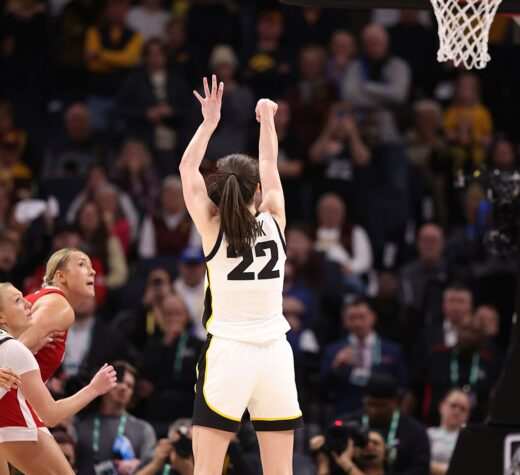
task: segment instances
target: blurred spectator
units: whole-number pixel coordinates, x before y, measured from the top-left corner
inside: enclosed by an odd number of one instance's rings
[[[326,66],[326,54],[324,49],[317,45],[308,45],[303,47],[299,53],[298,64],[298,77],[296,83],[288,88],[286,96],[293,113],[293,126],[296,135],[307,148],[318,138],[321,130],[321,125],[326,118],[331,106],[338,98],[338,92],[334,84],[328,80]]]
[[[412,167],[411,171],[418,179],[418,183],[411,182],[413,188],[419,196],[418,202],[420,218],[427,221],[437,218],[441,224],[447,225],[448,219],[448,213],[446,199],[446,191],[451,186],[446,175],[447,165],[446,144],[442,134],[442,109],[437,102],[427,99],[422,99],[413,104],[414,120],[412,127],[406,132],[406,148],[408,161]]]
[[[78,211],[75,223],[80,233],[85,251],[88,255],[99,258],[103,265],[105,276],[105,283],[108,289],[114,289],[122,286],[126,281],[128,277],[128,267],[123,248],[118,238],[110,234],[106,225],[103,219],[102,211],[97,203],[92,201],[86,201],[81,206]]]
[[[294,275],[296,276],[295,283],[306,286],[317,292],[318,296],[322,294],[324,281],[323,276],[325,263],[322,255],[313,249],[314,240],[312,231],[310,227],[303,224],[293,224],[288,229],[286,233],[287,241],[287,257],[291,262],[295,270]]]
[[[386,445],[382,434],[376,431],[369,431],[367,435],[368,441],[367,445],[364,447],[355,446],[352,440],[347,441],[345,450],[338,454],[334,453],[330,456],[321,450],[325,444],[325,437],[321,435],[313,437],[310,441],[310,446],[311,452],[315,454],[317,469],[317,474],[326,474],[369,475],[385,475],[385,469]],[[331,463],[330,457],[334,460],[334,464]]]
[[[425,324],[433,324],[440,320],[441,312],[440,305],[442,292],[448,281],[448,272],[447,263],[443,260],[444,242],[444,234],[441,228],[431,222],[422,226],[418,233],[417,242],[418,258],[403,266],[400,272],[400,302],[404,311],[403,318],[410,334],[411,342],[415,338],[417,331]]]
[[[356,169],[367,166],[371,158],[371,152],[365,143],[360,133],[355,115],[350,107],[344,104],[337,104],[330,108],[326,122],[319,136],[309,149],[309,157],[311,161],[317,168],[319,180],[314,179],[314,193],[319,196],[323,192],[334,192],[341,196],[348,206],[351,206],[353,199],[353,184]]]
[[[190,96],[189,90],[183,77],[176,72],[167,68],[167,58],[164,44],[158,39],[150,39],[143,48],[143,67],[128,77],[123,83],[118,93],[118,105],[122,118],[126,121],[127,133],[143,140],[156,153],[162,173],[173,171],[173,164],[172,155],[178,144],[179,128],[186,122],[187,110],[187,100]]]
[[[477,267],[481,263],[486,259],[487,253],[484,247],[484,235],[489,225],[488,221],[485,191],[479,183],[473,183],[464,190],[462,209],[463,219],[458,224],[454,226],[447,242],[446,251],[446,256],[451,267],[455,269],[460,279],[469,279],[474,277]]]
[[[57,430],[53,429],[51,433],[54,438],[68,461],[73,469],[76,470],[76,444],[74,439],[66,431],[61,429]]]
[[[379,432],[386,438],[386,466],[388,475],[429,475],[430,449],[427,433],[423,426],[414,419],[399,411],[398,400],[398,386],[396,380],[389,374],[376,374],[371,377],[366,386],[363,402],[364,410],[358,413],[341,417],[344,421],[355,420],[362,424],[365,428]]]
[[[285,91],[291,78],[292,66],[292,58],[290,52],[283,46],[281,41],[284,31],[284,18],[281,12],[277,10],[264,10],[259,13],[256,22],[256,31],[257,37],[255,50],[249,54],[245,62],[244,77],[255,92],[257,98],[268,97],[280,97]]]
[[[185,246],[201,246],[201,239],[187,212],[183,198],[181,182],[179,176],[169,176],[163,179],[159,208],[147,215],[144,219],[139,240],[139,254],[141,258],[148,258],[167,255],[177,255]]]
[[[296,136],[292,124],[292,113],[289,105],[287,101],[283,99],[277,99],[278,108],[274,119],[276,132],[278,137],[278,168],[283,186],[287,221],[303,218],[302,208],[301,203],[303,198],[302,191],[304,186],[302,183],[305,170],[305,165],[306,151],[301,142]]]
[[[63,224],[53,228],[53,232],[52,236],[46,236],[45,241],[50,241],[43,243],[44,250],[47,246],[45,257],[32,272],[26,276],[22,288],[25,295],[39,290],[42,286],[46,270],[45,263],[48,257],[58,250],[64,248],[82,248],[81,237],[78,228],[73,225]],[[96,276],[94,284],[95,292],[96,305],[101,306],[105,303],[107,290],[105,282],[105,269],[100,259],[95,256],[90,256],[93,268],[96,272]]]
[[[95,164],[109,166],[112,160],[113,152],[101,137],[94,133],[90,113],[87,107],[82,103],[77,102],[69,106],[64,114],[65,136],[62,140],[50,146],[46,151],[42,168],[42,179],[65,177],[71,177],[86,178],[91,167]]]
[[[490,164],[492,168],[503,172],[511,172],[518,169],[518,164],[514,146],[511,141],[504,137],[499,137],[492,145],[490,153],[491,162]]]
[[[151,455],[156,442],[156,437],[152,427],[145,421],[137,418],[127,412],[133,397],[136,383],[137,373],[134,367],[123,361],[115,361],[114,366],[120,369],[121,376],[117,383],[116,387],[104,395],[101,399],[99,410],[78,419],[75,425],[78,433],[77,454],[77,461],[78,475],[93,475],[100,472],[101,468],[94,469],[94,466],[110,466],[115,473],[130,474],[139,466],[141,460]]]
[[[168,59],[168,66],[175,70],[187,80],[191,88],[200,78],[198,59],[193,52],[193,47],[188,43],[187,38],[186,24],[184,20],[180,18],[172,18],[168,23],[166,27],[164,40]]]
[[[459,284],[455,283],[450,285],[442,292],[442,321],[427,323],[421,332],[414,329],[413,333],[402,324],[402,331],[406,335],[401,337],[407,345],[408,355],[413,363],[413,369],[424,367],[427,363],[429,356],[435,349],[442,348],[446,348],[450,349],[456,346],[458,342],[458,331],[461,324],[464,320],[472,315],[473,305],[473,299],[472,294],[469,289]],[[416,409],[417,400],[406,398],[404,408],[411,413]]]
[[[372,252],[369,238],[364,229],[351,221],[344,203],[339,196],[333,193],[329,193],[322,196],[317,203],[317,224],[315,249],[324,253],[329,260],[335,262],[341,267],[344,277],[344,286],[347,293],[362,296],[365,292],[365,282],[362,278],[371,270],[372,262]]]
[[[427,430],[430,441],[431,454],[430,475],[446,475],[449,465],[458,437],[460,431],[465,425],[469,417],[471,403],[468,394],[459,389],[451,389],[443,399],[439,406],[440,420],[440,427],[431,427]]]
[[[20,276],[16,274],[17,254],[17,247],[16,242],[6,236],[3,232],[0,236],[0,281],[5,282],[10,282],[14,285],[18,286],[20,282]]]
[[[452,103],[447,109],[444,116],[444,129],[448,140],[451,163],[453,172],[461,171],[465,172],[472,171],[480,166],[485,162],[487,150],[492,141],[493,125],[492,118],[489,110],[481,103],[479,79],[474,73],[464,72],[459,75],[454,98]]]
[[[464,392],[468,394],[471,402],[471,422],[482,422],[487,413],[487,406],[490,394],[498,377],[501,363],[495,353],[485,348],[485,341],[482,322],[476,319],[470,314],[461,321],[457,328],[458,342],[453,348],[442,345],[434,346],[424,362],[418,361],[415,367],[413,382],[413,386],[416,397],[423,402],[421,413],[424,421],[430,424],[438,424],[437,407],[448,390],[452,388],[462,388]],[[423,395],[429,395],[423,399]]]
[[[325,348],[322,363],[322,382],[337,392],[334,410],[336,416],[342,413],[355,411],[361,408],[366,386],[372,374],[385,373],[390,374],[396,378],[401,388],[405,388],[408,383],[408,373],[402,352],[400,347],[394,343],[382,339],[375,331],[377,316],[367,302],[362,300],[358,300],[346,305],[343,311],[343,326],[349,336],[330,344]]]
[[[124,312],[130,320],[130,337],[139,350],[143,349],[147,342],[157,337],[161,337],[164,333],[164,328],[161,307],[163,300],[168,296],[172,294],[172,284],[171,277],[165,269],[157,267],[151,270],[147,276],[144,290],[139,308]]]
[[[411,78],[408,64],[401,59],[391,55],[389,38],[385,29],[375,24],[370,24],[363,29],[362,36],[362,52],[360,58],[353,61],[343,82],[342,89],[342,98],[360,110],[377,111],[377,125],[380,142],[400,142],[400,133],[398,129],[395,114],[408,98]]]
[[[254,96],[252,91],[247,85],[242,85],[237,81],[236,76],[239,69],[239,64],[234,49],[227,45],[218,45],[213,48],[209,61],[209,67],[212,73],[216,75],[219,81],[224,82],[225,86],[222,99],[221,116],[219,124],[208,145],[205,157],[210,160],[215,160],[231,153],[247,153],[253,132],[254,118]]]
[[[395,273],[388,271],[380,271],[377,276],[377,290],[375,294],[371,299],[371,305],[378,316],[376,327],[378,333],[384,338],[390,339],[395,341],[399,341],[400,331],[399,324],[400,306],[398,296],[399,279]]]
[[[40,108],[44,108],[46,102],[44,82],[45,73],[48,68],[49,39],[48,30],[49,21],[47,0],[7,0],[1,3],[0,48],[0,68],[2,72],[0,84],[4,86],[17,110],[17,115],[33,127],[38,127],[38,121],[42,116]]]
[[[304,312],[301,316],[301,322],[304,328],[314,328],[320,319],[318,304],[316,300],[316,294],[309,288],[303,284],[297,282],[297,277],[294,263],[289,259],[285,262],[283,290],[283,297],[293,297],[303,304]]]
[[[165,10],[162,9],[161,0],[141,0],[137,6],[130,8],[126,21],[127,25],[133,30],[141,34],[144,40],[161,37],[165,30],[166,25],[170,17],[169,13]]]
[[[14,189],[15,195],[27,198],[33,177],[33,172],[25,161],[28,157],[28,137],[26,132],[15,127],[14,122],[14,113],[12,105],[6,102],[0,102],[0,184]]]
[[[191,322],[187,308],[183,300],[178,295],[168,295],[159,304],[164,334],[160,337],[149,340],[143,352],[140,367],[140,371],[143,379],[139,383],[138,390],[139,396],[146,399],[145,418],[154,425],[158,433],[165,433],[167,428],[167,422],[178,418],[191,416],[193,411],[193,390],[196,380],[196,366],[203,342],[190,333]]]
[[[107,131],[112,128],[115,103],[113,98],[121,85],[126,74],[137,65],[140,56],[142,41],[141,35],[133,31],[125,26],[128,7],[128,0],[109,0],[105,8],[104,19],[100,26],[96,26],[89,28],[86,35],[84,52],[87,69],[90,73],[89,86],[90,95],[87,100],[88,107],[91,111],[94,129]]]
[[[95,195],[95,200],[101,211],[103,221],[109,234],[115,236],[119,241],[126,256],[129,253],[131,242],[137,233],[138,229],[132,229],[130,223],[123,214],[119,200],[118,191],[114,185],[108,183],[97,188]]]
[[[97,313],[96,302],[92,297],[75,309],[75,320],[68,331],[65,354],[62,364],[62,368],[65,380],[77,376],[87,378],[106,362],[123,359],[130,360],[129,348],[124,336],[110,328]]]
[[[66,215],[66,221],[70,223],[75,222],[79,208],[83,205],[85,201],[91,201],[95,200],[96,193],[98,189],[105,185],[110,184],[106,170],[103,166],[94,164],[90,169],[83,189],[79,191],[67,210]],[[124,215],[130,224],[132,230],[137,230],[139,225],[139,217],[136,209],[131,199],[126,192],[119,189],[117,191],[119,204]]]
[[[410,65],[412,76],[411,92],[413,97],[427,97],[432,95],[438,68],[436,58],[438,41],[436,33],[430,26],[426,26],[421,17],[422,11],[413,9],[399,10],[399,22],[387,30],[391,39],[391,47],[393,54],[403,59]]]
[[[179,255],[178,268],[178,276],[173,285],[174,292],[182,298],[188,310],[191,323],[191,333],[201,340],[205,340],[207,336],[207,332],[202,323],[202,317],[204,309],[205,292],[206,260],[202,248],[196,247],[185,247]]]
[[[329,42],[331,34],[339,28],[343,28],[350,23],[349,18],[349,10],[342,8],[322,8],[314,6],[305,6],[301,8],[293,9],[288,12],[288,26],[287,30],[291,32],[291,36],[290,40],[293,44],[294,49],[301,48],[301,39],[304,38],[306,43],[325,45]]]
[[[347,70],[357,53],[357,45],[354,36],[349,32],[345,30],[336,30],[331,37],[329,45],[329,55],[327,61],[327,76],[329,80],[335,84],[337,89],[340,90],[347,72]]]
[[[12,204],[10,195],[9,190],[4,184],[0,184],[0,232],[7,228],[9,226],[9,222],[11,217],[12,208]]]
[[[159,195],[159,178],[153,165],[151,155],[145,144],[141,141],[129,138],[125,141],[121,147],[118,159],[113,174],[113,182],[121,189],[126,190],[134,205],[141,216],[152,211]]]
[[[486,337],[491,339],[495,339],[499,335],[500,327],[500,315],[497,309],[494,305],[486,303],[480,305],[475,309],[475,313],[474,318],[480,320],[483,328],[483,332]]]
[[[202,0],[201,1],[189,2],[187,14],[187,28],[191,45],[195,48],[194,54],[199,58],[202,64],[206,65],[210,54],[215,45],[222,44],[228,44],[235,48],[240,47],[238,8],[238,2],[235,0]],[[199,83],[200,77],[196,82]]]
[[[305,315],[308,311],[305,306],[305,303],[296,297],[292,296],[283,296],[283,314],[287,320],[291,328],[287,334],[287,338],[293,350],[297,372],[298,372],[299,358],[302,353],[308,353],[317,354],[320,349],[317,339],[313,331],[305,325]]]
[[[191,420],[186,418],[176,420],[169,428],[167,438],[158,440],[156,447],[152,458],[141,465],[135,473],[135,475],[161,475],[165,474],[180,475],[193,475],[194,471],[194,461],[191,449],[185,453],[182,449],[185,446],[191,446]],[[180,441],[181,446],[181,454],[178,453],[175,447],[178,447]],[[186,439],[189,439],[190,443],[185,443]]]
[[[96,23],[102,11],[103,3],[93,0],[73,0],[67,2],[56,21],[56,49],[57,63],[56,86],[57,92],[70,91],[74,97],[80,97],[86,86],[86,71],[84,53],[84,45],[87,29]]]

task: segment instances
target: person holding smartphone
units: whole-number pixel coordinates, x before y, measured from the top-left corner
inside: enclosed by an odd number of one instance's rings
[[[139,464],[151,454],[156,443],[156,437],[152,426],[144,420],[139,419],[128,413],[133,398],[137,375],[136,369],[125,361],[114,361],[113,365],[117,374],[117,383],[115,387],[101,398],[98,410],[78,418],[75,425],[78,434],[77,451],[77,474],[82,475],[132,475]]]

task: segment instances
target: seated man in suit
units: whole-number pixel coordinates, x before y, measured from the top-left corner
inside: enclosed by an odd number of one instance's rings
[[[371,375],[375,373],[387,373],[394,376],[401,387],[406,387],[408,380],[408,373],[401,348],[396,344],[381,338],[374,329],[377,321],[377,316],[366,300],[358,300],[346,306],[343,311],[343,325],[348,335],[328,345],[325,349],[322,368],[322,379],[325,385],[336,391],[335,414],[339,414],[357,410],[362,407],[365,387]]]

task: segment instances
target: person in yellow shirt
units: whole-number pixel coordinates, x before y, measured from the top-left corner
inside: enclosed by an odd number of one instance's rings
[[[89,72],[89,89],[90,95],[87,101],[94,119],[93,124],[96,129],[106,130],[112,118],[115,104],[113,99],[122,82],[130,70],[137,66],[140,59],[143,40],[140,34],[127,27],[125,23],[128,10],[128,0],[109,0],[105,10],[104,20],[100,25],[89,28],[86,34],[84,52],[86,67]]]
[[[453,103],[447,109],[444,116],[444,130],[450,146],[450,154],[452,158],[454,172],[461,170],[465,171],[477,168],[485,162],[487,150],[492,140],[493,124],[490,112],[481,102],[479,81],[476,75],[469,73],[463,73],[459,76]]]

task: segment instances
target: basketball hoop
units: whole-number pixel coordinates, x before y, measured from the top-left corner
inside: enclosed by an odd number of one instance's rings
[[[437,21],[440,45],[437,55],[438,62],[453,60],[456,67],[462,64],[468,69],[476,68],[480,69],[484,68],[490,59],[488,52],[488,44],[490,28],[502,0],[431,0]]]

